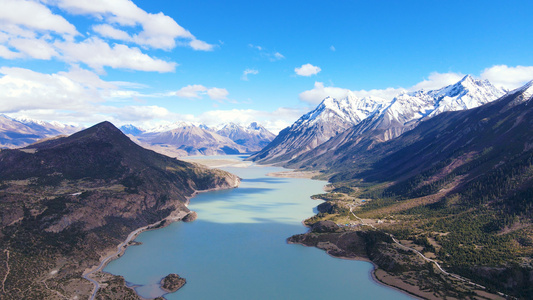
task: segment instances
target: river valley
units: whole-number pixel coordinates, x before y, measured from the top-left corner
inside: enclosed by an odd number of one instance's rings
[[[203,193],[191,199],[189,208],[198,213],[198,219],[191,223],[176,222],[165,228],[141,233],[136,239],[142,245],[130,246],[122,257],[110,263],[103,271],[124,276],[142,297],[150,298],[162,295],[168,299],[384,299],[412,299],[407,295],[375,282],[371,276],[372,264],[361,261],[351,261],[334,258],[315,248],[287,244],[286,239],[295,234],[306,232],[307,228],[302,225],[301,221],[313,215],[314,209],[320,202],[310,199],[311,195],[323,192],[324,182],[301,178],[285,178],[269,177],[264,174],[283,171],[285,169],[240,163],[227,165],[221,168],[242,177],[241,186],[236,189]],[[187,279],[187,284],[176,293],[167,294],[159,288],[159,280],[170,273],[176,273]],[[230,157],[235,160],[243,157]]]

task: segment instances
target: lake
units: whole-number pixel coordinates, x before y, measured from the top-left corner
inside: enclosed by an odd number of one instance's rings
[[[166,299],[389,299],[413,299],[407,295],[375,282],[371,277],[372,265],[368,262],[344,260],[331,257],[319,249],[287,244],[286,239],[292,235],[306,232],[307,228],[302,225],[301,221],[313,215],[320,201],[310,199],[311,195],[321,193],[326,182],[296,178],[278,178],[266,176],[267,173],[285,171],[281,168],[254,165],[248,166],[240,165],[240,167],[230,166],[221,168],[242,177],[241,186],[236,189],[203,193],[191,199],[189,208],[198,213],[198,219],[191,223],[178,222],[161,229],[144,232],[135,239],[143,245],[129,247],[122,257],[110,263],[103,271],[123,276],[130,285],[136,286],[136,291],[142,296],[148,298],[165,294],[158,286],[159,281],[170,273],[176,273],[187,279],[187,284],[176,293],[164,295]]]

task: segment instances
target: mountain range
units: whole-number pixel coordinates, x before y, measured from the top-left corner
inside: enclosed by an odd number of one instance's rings
[[[11,118],[5,115],[0,115],[0,148],[16,148],[23,147],[42,139],[49,138],[61,135],[68,135],[73,133],[82,129],[82,127],[63,124],[56,122],[47,122],[24,118],[18,119]]]
[[[354,128],[347,130],[312,150],[288,162],[289,166],[321,171],[323,177],[328,179],[333,187],[332,193],[319,196],[328,200],[319,214],[312,218],[313,222],[326,220],[343,223],[354,220],[352,213],[365,220],[381,220],[373,224],[380,231],[384,231],[428,256],[432,256],[446,271],[461,275],[485,287],[487,291],[498,291],[522,299],[531,299],[533,291],[533,130],[533,80],[522,87],[508,93],[497,99],[471,109],[438,112],[431,116],[434,111],[415,117],[417,126],[394,138],[382,140],[383,130],[376,128],[358,132]],[[442,274],[435,277],[435,268],[416,263],[390,264],[399,254],[389,254],[395,246],[385,234],[381,248],[385,252],[368,254],[379,267],[403,279],[407,273],[425,274],[408,280],[418,286],[430,286],[443,278]],[[319,241],[323,245],[329,242],[348,249],[360,249],[361,245],[353,245],[341,235],[331,235],[331,241],[324,237],[319,239],[312,233],[306,237]],[[468,297],[460,289],[452,292],[444,283],[430,290],[437,298],[452,296],[461,298]],[[361,205],[352,206],[359,199],[366,199]]]
[[[243,126],[233,123],[222,124],[217,127],[211,128],[203,124],[197,125],[185,122],[176,122],[169,125],[164,125],[146,130],[141,129],[132,125],[124,125],[120,129],[137,143],[145,147],[161,153],[175,157],[193,155],[224,155],[229,154],[252,153],[260,150],[274,139],[275,135],[262,126],[255,122],[247,126]],[[44,139],[71,134],[82,129],[82,127],[63,124],[56,122],[47,122],[28,119],[16,119],[0,114],[0,148],[20,148]]]
[[[374,97],[358,98],[351,93],[342,99],[326,98],[320,103],[317,108],[302,117],[289,127],[281,131],[279,135],[267,146],[259,152],[253,155],[250,159],[261,163],[280,163],[292,167],[301,165],[302,155],[314,149],[340,134],[354,139],[366,132],[373,131],[374,142],[382,142],[396,137],[413,128],[422,121],[429,119],[443,112],[470,109],[492,101],[504,95],[505,91],[494,86],[486,80],[477,80],[468,75],[458,82],[440,89],[427,91],[423,90],[400,94],[390,101]],[[343,145],[339,141],[330,143],[330,147],[324,146],[315,152],[324,153],[328,151],[332,151]],[[310,159],[318,154],[311,154],[304,156]]]
[[[158,127],[148,130],[142,130],[131,125],[121,127],[121,130],[129,135],[140,144],[153,150],[172,156],[203,155],[221,155],[247,153],[255,152],[260,150],[274,139],[275,135],[262,126],[255,122],[246,127],[234,123],[230,123],[221,125],[217,128],[210,128],[203,124],[197,125],[186,122],[177,122],[172,124]]]

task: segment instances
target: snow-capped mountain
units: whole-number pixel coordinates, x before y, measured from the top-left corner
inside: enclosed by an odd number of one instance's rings
[[[141,143],[157,147],[152,150],[168,150],[178,154],[175,156],[198,155],[215,155],[234,154],[245,153],[245,148],[237,144],[227,137],[222,136],[212,131],[204,129],[191,123],[183,122],[178,122],[166,127],[161,126],[157,128],[147,131],[136,137]],[[166,128],[173,128],[169,130],[161,131]]]
[[[312,111],[304,115],[292,125],[282,130],[278,136],[267,146],[261,151],[250,158],[250,159],[264,163],[273,163],[289,160],[316,147],[321,144],[372,115],[379,114],[387,105],[389,101],[376,97],[357,98],[353,93],[349,92],[345,97],[338,99],[327,97]]]
[[[135,126],[131,124],[127,124],[129,125],[124,125],[119,128],[124,134],[129,135],[136,136],[141,135],[144,131],[144,130]]]
[[[255,121],[246,127],[234,123],[230,123],[222,125],[216,132],[218,134],[229,138],[239,145],[244,146],[247,153],[259,151],[271,142],[275,137],[275,135],[262,126]]]
[[[413,128],[421,121],[426,120],[446,111],[456,111],[469,109],[477,107],[497,99],[504,95],[505,91],[494,86],[488,80],[477,80],[468,75],[458,82],[440,89],[427,91],[421,90],[408,93],[403,93],[394,98],[389,106],[378,115],[372,117],[357,125],[351,130],[358,135],[376,129],[381,130],[378,137],[382,142],[396,137],[404,132]]]
[[[48,122],[25,118],[12,118],[5,115],[0,115],[0,148],[14,148],[23,147],[45,138],[48,138],[60,135],[69,135],[83,128],[77,126],[62,124],[58,122]]]
[[[446,111],[455,111],[473,108],[497,99],[505,94],[504,90],[495,87],[487,81],[476,80],[470,76],[466,76],[458,82],[440,89],[427,91],[423,90],[400,94],[391,101],[373,98],[367,98],[359,99],[352,94],[338,101],[328,97],[313,111],[303,116],[290,127],[283,130],[277,138],[260,152],[251,158],[256,161],[267,163],[288,161],[319,146],[345,130],[351,132],[343,138],[355,139],[363,133],[375,130],[375,134],[379,136],[378,141],[385,141],[396,137],[404,132],[413,128],[421,121],[435,116]],[[322,152],[336,149],[341,146],[342,142],[337,141],[331,149],[324,147],[320,147]]]
[[[232,123],[222,124],[216,127],[211,128],[204,124],[197,124],[189,122],[180,121],[170,124],[162,125],[146,130],[137,127],[133,125],[125,125],[120,128],[122,132],[130,136],[130,138],[142,146],[167,155],[175,157],[193,155],[217,155],[247,153],[258,151],[274,139],[275,135],[270,132],[262,126],[255,122],[246,127]]]

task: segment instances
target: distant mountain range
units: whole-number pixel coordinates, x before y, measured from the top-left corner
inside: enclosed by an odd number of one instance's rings
[[[172,124],[144,130],[131,125],[123,125],[120,130],[139,144],[150,149],[173,157],[193,155],[224,155],[229,154],[252,153],[260,150],[274,139],[275,135],[254,121],[248,127],[232,123],[223,124],[213,129],[201,124],[197,125],[185,122],[177,122]],[[82,127],[67,125],[56,122],[47,122],[28,119],[16,119],[0,114],[0,148],[20,148],[44,139],[65,135],[69,135],[83,129]]]
[[[0,115],[0,148],[16,148],[23,147],[42,139],[54,137],[60,135],[69,135],[82,129],[81,127],[62,124],[57,122],[47,122],[28,119],[17,119],[11,118],[5,115]]]
[[[360,99],[351,93],[340,99],[336,99],[329,97],[323,100],[316,109],[303,116],[292,125],[284,130],[265,148],[249,159],[262,163],[280,163],[288,165],[300,164],[302,155],[327,142],[329,146],[322,146],[313,153],[304,156],[309,159],[317,155],[342,147],[341,138],[347,136],[365,142],[369,140],[358,137],[366,132],[373,131],[373,143],[386,141],[396,137],[413,128],[422,121],[429,119],[443,112],[470,109],[497,99],[505,94],[504,90],[497,88],[485,80],[476,80],[470,76],[466,76],[456,83],[440,89],[427,91],[423,90],[401,94],[390,101],[374,97]],[[335,141],[328,142],[336,136]]]
[[[221,125],[217,128],[210,128],[205,125],[197,125],[185,122],[178,122],[165,126],[161,126],[148,130],[144,130],[137,128],[132,125],[127,125],[120,128],[123,132],[133,137],[139,144],[156,151],[172,156],[203,155],[219,155],[249,153],[255,152],[260,150],[274,139],[275,135],[262,126],[255,122],[246,127],[234,123],[230,123]]]

